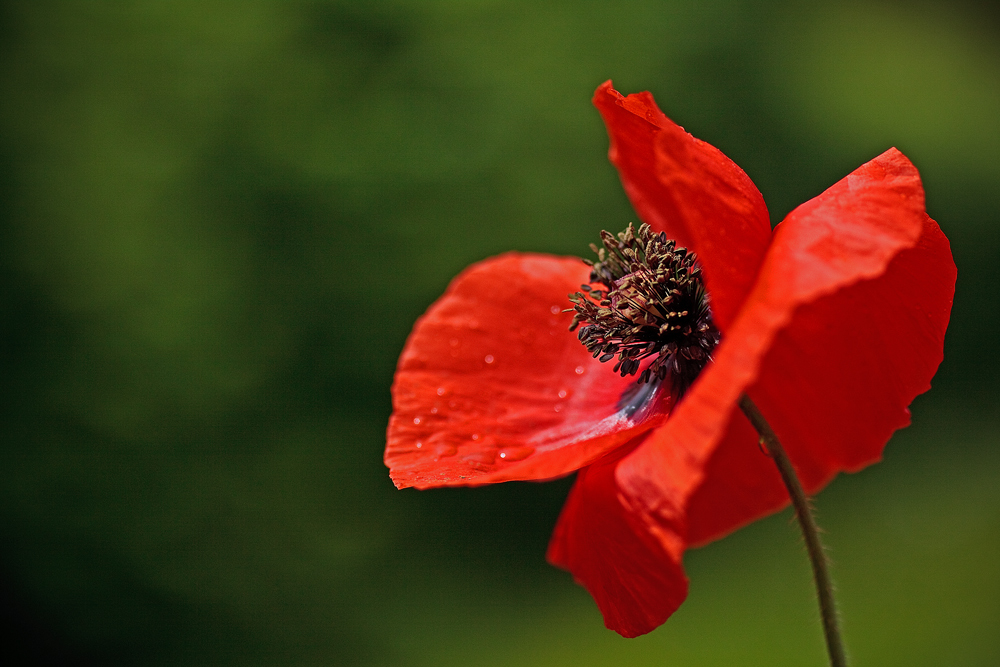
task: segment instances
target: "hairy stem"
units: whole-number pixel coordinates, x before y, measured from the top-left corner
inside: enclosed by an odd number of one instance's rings
[[[831,667],[846,667],[845,651],[839,628],[832,583],[823,546],[820,540],[819,531],[804,491],[792,465],[778,438],[754,403],[745,393],[739,400],[739,406],[757,431],[761,441],[774,461],[788,490],[802,530],[813,571]]]

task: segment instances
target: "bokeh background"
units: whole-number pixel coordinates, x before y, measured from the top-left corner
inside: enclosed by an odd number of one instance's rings
[[[893,144],[915,161],[925,179],[928,209],[951,239],[960,275],[945,359],[931,391],[913,403],[914,424],[891,441],[882,464],[837,480],[817,498],[839,585],[846,637],[857,665],[986,667],[1000,664],[1000,391],[997,330],[1000,318],[1000,17],[991,4],[970,2],[757,3],[734,0],[503,2],[487,0],[222,0],[210,2],[2,2],[0,13],[0,247],[3,395],[0,410],[0,586],[6,653],[22,652],[28,665],[821,665],[824,654],[804,549],[787,511],[688,555],[690,599],[666,625],[646,637],[627,641],[606,630],[589,595],[543,561],[548,536],[571,481],[432,491],[395,491],[381,462],[393,366],[412,323],[464,265],[508,249],[582,254],[601,228],[617,229],[636,218],[606,157],[607,137],[589,97],[609,77],[623,93],[650,89],[668,115],[733,158],[759,186],[775,220]]]

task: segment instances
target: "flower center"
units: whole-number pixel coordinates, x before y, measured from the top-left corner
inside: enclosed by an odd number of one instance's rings
[[[643,360],[653,358],[639,375],[638,384],[671,378],[676,397],[682,395],[704,367],[721,337],[712,320],[709,297],[705,290],[696,255],[667,238],[664,232],[657,234],[645,223],[636,231],[630,223],[627,229],[616,236],[606,231],[601,232],[603,248],[590,244],[598,261],[583,260],[591,267],[590,284],[581,285],[581,291],[569,296],[575,312],[570,331],[579,329],[578,338],[594,356],[604,363],[618,357],[614,370],[624,376],[637,374]]]

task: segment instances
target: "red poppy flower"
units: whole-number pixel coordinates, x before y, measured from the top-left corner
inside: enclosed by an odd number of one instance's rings
[[[746,174],[718,150],[688,134],[659,111],[649,92],[623,97],[607,81],[593,98],[609,130],[611,159],[641,220],[697,253],[722,343],[682,399],[635,395],[636,382],[595,359],[570,331],[567,296],[588,281],[589,269],[577,259],[513,252],[475,264],[459,275],[416,324],[400,358],[392,390],[394,411],[389,422],[385,460],[397,487],[471,486],[510,480],[545,480],[579,472],[554,532],[547,558],[570,571],[594,596],[608,627],[628,637],[646,633],[663,623],[687,595],[682,554],[788,505],[788,495],[773,462],[757,447],[758,436],[736,404],[742,393],[751,397],[781,439],[808,493],[815,493],[841,471],[856,471],[878,460],[893,431],[909,423],[909,403],[928,388],[941,359],[957,274],[946,237],[924,210],[924,195],[917,170],[898,150],[890,149],[789,214],[772,232],[763,198]]]

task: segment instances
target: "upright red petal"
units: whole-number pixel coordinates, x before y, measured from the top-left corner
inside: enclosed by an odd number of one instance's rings
[[[679,541],[668,548],[635,521],[629,508],[624,504],[615,479],[615,470],[622,457],[636,446],[636,441],[581,470],[561,514],[552,538],[547,556],[550,562],[571,571],[575,579],[591,593],[603,615],[607,627],[627,637],[634,637],[651,631],[663,623],[686,598],[688,585],[680,562],[685,544]]]
[[[755,434],[735,405],[740,393],[748,392],[778,434],[811,494],[840,471],[856,470],[878,459],[892,431],[908,423],[908,404],[926,389],[942,357],[943,338],[950,314],[956,271],[946,238],[924,211],[923,193],[916,168],[895,148],[863,166],[818,197],[798,208],[780,225],[755,289],[707,368],[669,420],[618,467],[617,477],[624,492],[655,533],[667,517],[685,514],[687,543],[703,544],[788,503],[772,463],[758,450]],[[702,471],[687,477],[661,474],[672,467]]]
[[[762,363],[759,376],[748,392],[779,436],[795,464],[807,493],[815,493],[839,471],[855,471],[879,460],[892,432],[910,423],[909,403],[930,387],[930,381],[943,357],[943,342],[952,304],[956,273],[948,242],[936,223],[923,212],[923,193],[916,170],[900,152],[893,149],[791,214],[776,233],[774,263],[782,268],[771,273],[781,290],[798,282],[797,292],[812,290],[818,298],[800,306],[776,336]],[[710,463],[706,483],[691,500],[691,541],[705,542],[780,505],[745,482],[755,469],[772,468],[769,461],[756,460],[741,469],[742,486],[719,469],[731,466],[738,443],[729,439],[719,449]],[[840,275],[852,273],[862,279],[829,294],[830,277],[824,274],[832,265]],[[732,493],[752,496],[733,517],[723,518],[719,507],[733,508]],[[908,243],[885,263],[881,272],[871,276],[885,260],[893,239]]]
[[[621,395],[636,383],[634,378],[620,378],[609,365],[594,360],[569,327],[573,315],[563,311],[570,306],[567,295],[578,290],[590,273],[580,259],[510,253],[475,264],[456,277],[443,296],[417,321],[399,360],[392,390],[393,412],[388,427],[385,460],[394,483],[401,488],[481,484],[516,479],[549,479],[568,474],[595,460],[662,420],[659,414],[621,412]]]
[[[716,148],[691,136],[661,113],[648,91],[623,97],[608,81],[597,89],[593,102],[604,118],[611,141],[609,157],[618,170],[626,191],[641,220],[697,252],[703,266],[708,290],[712,296],[714,317],[721,330],[725,330],[733,320],[751,288],[770,241],[771,230],[767,210],[760,193],[746,174]]]

